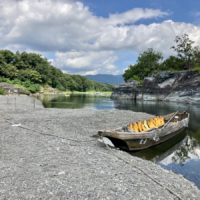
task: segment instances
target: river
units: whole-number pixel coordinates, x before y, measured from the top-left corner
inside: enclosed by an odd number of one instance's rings
[[[161,144],[144,150],[131,153],[132,155],[140,157],[144,159],[149,160],[165,168],[181,174],[185,176],[189,180],[193,182],[200,188],[200,105],[191,105],[191,106],[188,112],[190,113],[190,120],[189,127],[184,131],[176,137]],[[44,107],[49,108],[56,108],[77,109],[75,108],[83,109],[88,108],[90,109],[107,110],[117,109],[122,110],[131,110],[137,112],[144,112],[149,113],[155,115],[163,115],[177,111],[182,112],[188,107],[188,104],[175,103],[169,102],[139,101],[127,100],[113,100],[108,97],[104,96],[94,95],[76,95],[74,94],[69,96],[61,95],[47,95],[39,96],[38,98],[43,101]]]

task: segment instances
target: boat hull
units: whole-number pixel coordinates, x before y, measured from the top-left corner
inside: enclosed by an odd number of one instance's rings
[[[177,135],[182,132],[185,128],[185,127],[181,129],[179,129],[179,130],[172,133],[168,135],[164,136],[158,139],[160,140],[156,141],[152,139],[145,139],[131,140],[127,140],[123,141],[128,145],[124,147],[122,145],[121,148],[122,149],[130,151],[134,151],[141,150],[157,145],[166,141]]]
[[[167,126],[163,126],[155,129],[150,129],[147,131],[139,132],[141,133],[135,132],[126,132],[128,131],[123,132],[123,128],[119,128],[114,130],[110,130],[110,129],[106,130],[98,131],[99,136],[109,138],[114,145],[119,148],[123,150],[130,151],[136,151],[141,150],[157,145],[166,141],[172,138],[180,133],[187,127],[188,127],[189,121],[189,114],[187,113],[176,113],[175,117],[173,113],[162,117],[165,119],[165,122],[170,122],[165,124],[167,124]],[[173,119],[171,116],[174,116]],[[178,121],[178,123],[175,122]]]

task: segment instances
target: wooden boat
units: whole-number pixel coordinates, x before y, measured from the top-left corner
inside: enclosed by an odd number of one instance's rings
[[[106,130],[102,130],[98,131],[98,135],[104,137],[108,138],[114,145],[114,146],[127,151],[132,151],[145,149],[161,143],[164,142],[180,133],[187,127],[188,127],[189,119],[189,114],[186,112],[189,108],[184,112],[182,113],[173,113],[163,116],[162,116],[165,124],[162,125],[157,128],[151,128],[147,130],[142,132],[138,132],[130,130],[127,125],[113,130],[108,129]]]

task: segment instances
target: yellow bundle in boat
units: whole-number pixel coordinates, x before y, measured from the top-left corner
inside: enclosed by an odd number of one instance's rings
[[[139,132],[142,132],[143,131],[142,127],[142,123],[140,122],[137,123],[137,124]]]
[[[165,124],[164,120],[160,115],[160,119],[161,125]]]
[[[179,122],[180,121],[176,121],[176,123],[174,120],[174,124],[175,124]]]
[[[133,130],[132,124],[129,124],[130,131],[131,130]]]
[[[157,128],[157,127],[153,119],[149,119],[148,122],[149,129],[150,128]]]
[[[144,131],[148,130],[141,121],[141,126],[143,131]]]
[[[156,124],[157,126],[161,126],[162,125],[160,119],[160,117],[158,115],[156,118]]]
[[[130,131],[131,130],[133,130],[137,132],[142,132],[148,130],[150,128],[157,128],[162,125],[165,124],[164,121],[164,120],[161,116],[157,116],[157,117],[149,119],[150,120],[145,120],[142,122],[137,122],[129,124]]]
[[[147,122],[148,121],[144,120],[144,125],[146,129],[149,129],[148,124],[147,126]]]
[[[133,130],[137,132],[139,132],[138,126],[136,122],[134,123],[133,124]]]
[[[130,131],[131,130],[135,130],[133,131],[139,132],[138,126],[136,122],[134,123],[129,124]]]

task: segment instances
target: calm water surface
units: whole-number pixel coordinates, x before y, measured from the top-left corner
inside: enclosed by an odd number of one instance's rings
[[[170,169],[177,173],[183,174],[186,178],[192,181],[200,188],[200,105],[191,105],[189,112],[191,116],[190,121],[189,128],[174,138],[163,143],[159,145],[149,148],[145,150],[135,152],[131,154],[153,162],[158,164],[167,169]],[[144,112],[149,113],[155,115],[163,115],[177,111],[182,112],[189,106],[186,104],[163,102],[134,101],[130,100],[113,100],[108,97],[87,95],[74,95],[66,96],[62,95],[58,96],[50,95],[45,95],[40,97],[39,97],[43,102],[44,106],[47,108],[72,108],[70,109],[80,108],[82,109],[89,108],[101,110],[110,110],[114,109],[125,110],[130,110],[138,112]]]

